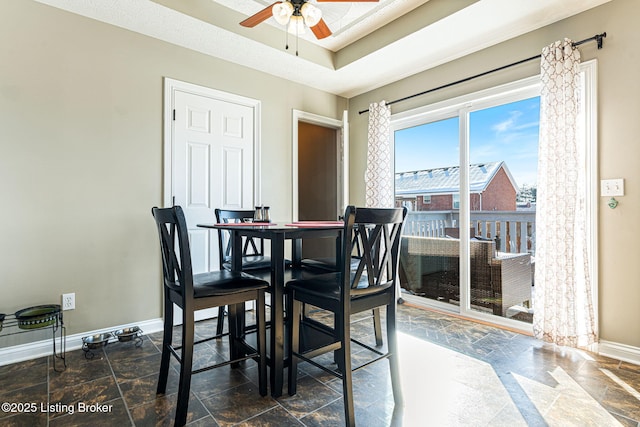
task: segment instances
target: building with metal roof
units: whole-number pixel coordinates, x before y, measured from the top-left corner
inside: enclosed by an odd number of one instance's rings
[[[406,206],[413,210],[446,210],[459,209],[460,167],[456,166],[396,173],[395,178],[396,204]],[[519,190],[518,186],[504,161],[472,164],[469,168],[469,179],[471,210],[498,210],[503,211],[516,210],[516,195]]]

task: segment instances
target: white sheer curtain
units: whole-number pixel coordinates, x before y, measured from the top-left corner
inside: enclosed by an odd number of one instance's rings
[[[584,142],[579,129],[580,84],[580,53],[572,45],[571,39],[553,43],[542,50],[541,77],[542,81],[536,219],[536,266],[534,294],[534,311],[533,328],[536,337],[560,345],[582,347],[594,343],[597,338],[597,327],[595,323],[587,252],[585,175]]]
[[[366,207],[382,207],[386,208],[394,206],[394,189],[393,170],[390,141],[390,134],[391,114],[390,107],[386,105],[385,100],[378,103],[371,103],[369,109],[368,136],[367,167],[365,174]]]

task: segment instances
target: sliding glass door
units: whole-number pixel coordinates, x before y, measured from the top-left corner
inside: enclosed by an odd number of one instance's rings
[[[409,212],[401,249],[400,272],[401,285],[408,299],[421,300],[427,305],[476,317],[498,317],[497,323],[523,323],[526,329],[532,320],[532,295],[535,248],[535,206],[539,111],[538,82],[534,79],[478,95],[472,99],[456,100],[428,107],[421,111],[396,115],[393,120],[394,134],[396,206],[407,206]]]
[[[532,323],[532,296],[535,247],[535,221],[540,105],[540,97],[534,97],[495,105],[469,111],[469,161],[468,172],[470,231],[469,241],[470,310]]]
[[[422,124],[397,130],[395,134],[395,181],[396,205],[407,207],[409,211],[407,223],[404,230],[405,235],[420,237],[420,239],[403,239],[403,252],[401,273],[404,278],[403,288],[411,294],[446,304],[459,304],[459,260],[457,256],[458,244],[447,237],[458,224],[459,198],[459,118],[455,117],[442,118]],[[408,244],[412,244],[412,250],[408,251]]]
[[[535,284],[537,165],[540,106],[538,76],[521,81],[401,113],[392,115],[395,171],[395,198],[397,206],[407,206],[409,211],[402,241],[400,259],[400,280],[404,295],[409,301],[529,331],[535,307],[534,294]],[[595,62],[583,63],[583,97],[582,116],[585,157],[587,204],[590,265],[595,266],[596,231],[595,226],[597,190],[595,168],[596,141]],[[593,281],[593,294],[597,296],[597,283]],[[598,277],[593,270],[590,277]]]

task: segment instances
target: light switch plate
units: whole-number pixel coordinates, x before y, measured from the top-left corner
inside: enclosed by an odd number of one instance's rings
[[[601,196],[624,196],[624,179],[608,179],[606,180],[601,180]]]

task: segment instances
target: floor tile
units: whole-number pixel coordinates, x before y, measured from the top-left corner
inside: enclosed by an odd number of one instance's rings
[[[207,410],[211,413],[218,424],[223,427],[233,425],[254,417],[277,406],[277,402],[269,396],[261,397],[258,392],[258,387],[251,383],[247,383],[234,388],[212,396],[201,401]]]
[[[406,305],[398,306],[398,335],[403,405],[395,405],[388,362],[383,360],[353,373],[356,418],[359,425],[370,427],[477,426],[640,426],[640,366],[574,349],[554,346],[525,335]],[[38,406],[35,412],[0,411],[0,425],[5,426],[171,426],[174,422],[180,366],[172,357],[165,395],[156,395],[162,333],[145,335],[141,345],[131,342],[115,342],[92,352],[93,359],[80,350],[67,352],[67,369],[63,372],[54,372],[50,356],[0,367],[0,402],[33,402]],[[306,362],[298,363],[298,394],[288,397],[285,378],[285,394],[277,399],[259,396],[257,385],[257,367],[253,361],[246,361],[235,370],[227,366],[193,375],[187,423],[191,427],[269,426],[344,426],[342,384],[339,379]],[[194,368],[221,361],[229,354],[228,339],[224,338],[202,343],[195,353]],[[370,313],[359,313],[351,335],[371,346],[375,345]],[[372,353],[353,344],[352,361],[355,367],[365,363]],[[203,338],[215,332],[216,321],[197,322],[196,337]],[[331,353],[316,359],[331,369],[337,369]],[[329,325],[331,317],[316,310],[311,314]],[[96,405],[93,410],[78,410],[89,405]],[[174,344],[181,336],[177,327]]]

